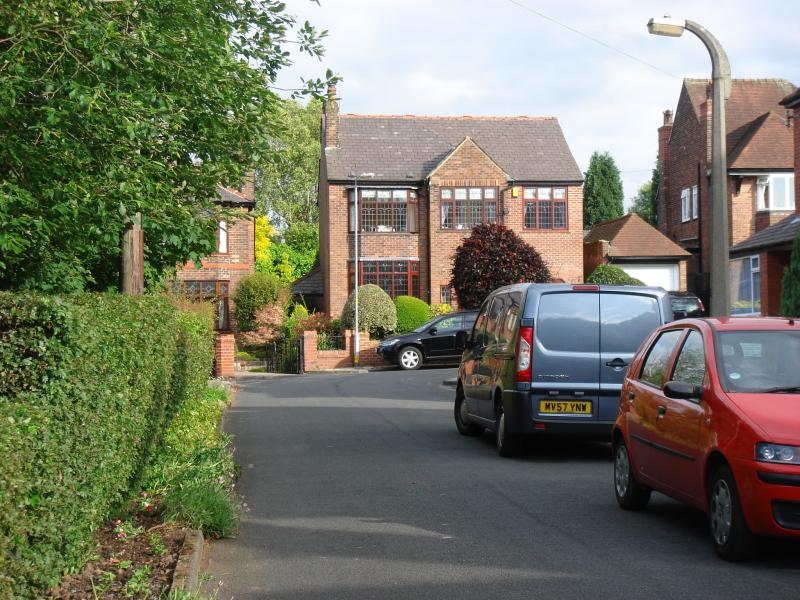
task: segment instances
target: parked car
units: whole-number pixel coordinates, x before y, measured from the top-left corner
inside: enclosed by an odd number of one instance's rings
[[[613,435],[614,459],[614,488],[620,507],[630,510],[645,508],[654,489],[707,512],[712,541],[720,557],[730,560],[745,559],[755,550],[754,535],[788,536],[800,539],[800,333],[800,321],[771,318],[728,318],[720,319],[692,319],[675,322],[655,331],[636,355],[626,377]]]
[[[673,318],[667,292],[660,288],[628,286],[547,284],[519,284],[495,290],[484,302],[470,336],[465,341],[465,349],[459,369],[454,409],[456,425],[462,435],[481,435],[486,428],[495,432],[497,450],[502,457],[517,453],[521,435],[569,435],[608,440],[616,415],[625,369],[642,341],[655,329]]]
[[[692,292],[678,291],[671,291],[669,293],[674,319],[681,319],[691,317],[701,317],[705,316],[705,308],[701,299]]]
[[[479,311],[461,311],[446,314],[432,319],[408,334],[393,335],[381,341],[376,351],[390,362],[396,362],[400,368],[408,370],[417,369],[425,363],[458,363],[463,350],[463,336],[459,342],[456,335],[461,331],[471,330]]]

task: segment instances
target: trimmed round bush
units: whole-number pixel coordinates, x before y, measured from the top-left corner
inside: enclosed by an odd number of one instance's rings
[[[427,303],[420,299],[412,296],[401,295],[394,300],[397,314],[397,322],[396,331],[400,333],[406,333],[412,331],[429,320],[430,307]]]
[[[234,312],[237,328],[241,331],[255,331],[258,327],[257,313],[266,306],[277,304],[282,295],[285,286],[275,274],[255,272],[240,281],[233,294]]]
[[[641,281],[628,275],[625,271],[618,267],[607,264],[600,264],[586,280],[586,283],[597,284],[620,285],[629,285],[644,286],[645,284]]]
[[[368,331],[372,337],[383,337],[395,331],[397,324],[397,311],[394,303],[387,293],[378,286],[373,284],[365,284],[358,289],[359,315],[359,329]],[[343,328],[354,329],[355,303],[355,292],[352,292],[346,301],[341,318],[341,324]]]
[[[429,320],[441,315],[443,315],[452,312],[453,309],[451,305],[443,303],[430,304],[428,318]]]

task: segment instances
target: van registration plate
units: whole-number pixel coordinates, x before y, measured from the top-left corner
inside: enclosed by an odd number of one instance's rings
[[[583,414],[588,415],[592,414],[592,403],[589,401],[566,401],[540,400],[539,411],[540,414]]]

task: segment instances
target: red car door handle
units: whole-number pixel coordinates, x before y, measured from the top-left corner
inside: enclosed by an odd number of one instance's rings
[[[666,414],[667,410],[666,406],[661,405],[663,406],[658,406],[658,414],[659,418],[664,416]]]

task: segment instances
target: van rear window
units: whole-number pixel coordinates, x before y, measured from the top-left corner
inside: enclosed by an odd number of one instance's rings
[[[551,351],[576,352],[599,352],[599,303],[598,294],[580,292],[582,293],[563,293],[545,294],[540,297],[535,330],[540,343],[547,349]]]
[[[657,301],[654,297],[625,294],[616,294],[606,293],[601,295],[600,303],[601,325],[601,352],[608,353],[634,353],[646,337],[662,324]]]

